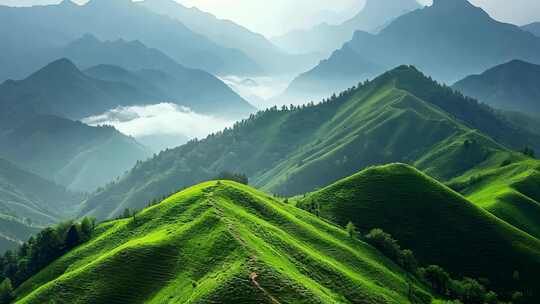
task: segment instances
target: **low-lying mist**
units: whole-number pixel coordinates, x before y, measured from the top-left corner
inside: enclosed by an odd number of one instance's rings
[[[150,148],[156,152],[168,148],[172,148],[181,145],[194,138],[203,138],[212,133],[233,125],[235,121],[227,120],[194,112],[189,108],[171,103],[159,103],[161,104],[123,107],[116,108],[99,115],[93,116],[83,119],[83,122],[91,126],[106,125],[111,125],[121,132],[125,134],[133,137],[142,144]]]

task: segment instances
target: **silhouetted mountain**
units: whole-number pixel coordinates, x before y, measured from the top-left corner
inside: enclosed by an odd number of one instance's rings
[[[61,59],[49,64],[22,81],[7,81],[0,86],[0,115],[2,119],[0,127],[14,123],[21,118],[39,114],[50,114],[78,120],[89,116],[96,115],[120,106],[160,103],[166,101],[189,107],[196,111],[229,117],[240,118],[248,115],[256,109],[240,97],[217,78],[203,71],[186,69],[179,65],[171,64],[167,70],[172,71],[173,75],[157,70],[139,70],[136,75],[119,67],[103,65],[91,70],[91,76],[81,72],[69,59]]]
[[[83,6],[76,5],[67,0],[58,5],[39,6],[20,8],[0,6],[0,17],[2,24],[0,31],[0,39],[6,43],[0,56],[3,68],[0,74],[0,79],[14,78],[20,79],[51,60],[50,54],[87,33],[91,33],[104,40],[114,40],[122,38],[128,40],[138,40],[150,47],[159,49],[186,66],[198,68],[215,73],[230,74],[250,74],[262,72],[256,63],[239,50],[219,46],[202,35],[195,33],[178,21],[155,13],[129,0],[92,0]]]
[[[59,52],[62,56],[69,58],[82,67],[89,68],[96,66],[102,67],[85,71],[92,76],[102,80],[122,82],[130,85],[151,96],[156,100],[174,102],[191,108],[196,111],[235,118],[246,116],[256,110],[215,76],[201,70],[187,68],[177,63],[171,58],[156,49],[148,48],[138,41],[129,42],[121,40],[102,42],[90,34],[86,34],[85,36],[68,45]],[[139,75],[126,76],[135,82],[131,82],[119,75],[115,75],[114,71],[126,74],[128,71],[121,72],[113,66],[121,67]],[[138,81],[133,79],[138,77],[142,78]],[[107,76],[107,70],[111,74]]]
[[[352,18],[341,24],[337,25],[325,24],[327,23],[320,24],[313,28],[305,30],[294,30],[282,36],[273,38],[272,41],[284,49],[293,52],[317,52],[328,55],[353,37],[353,33],[358,30],[370,32],[377,32],[394,19],[405,13],[412,11],[421,7],[416,0],[368,0],[362,10]]]
[[[139,144],[133,139],[122,134],[111,127],[91,127],[81,123],[54,116],[30,116],[12,127],[5,127],[0,133],[0,156],[18,164],[28,170],[73,190],[82,191],[92,191],[121,175],[139,160],[144,160],[150,156],[150,151]]]
[[[539,37],[540,37],[540,22],[536,22],[523,26],[522,29],[523,29],[530,32]]]
[[[540,115],[540,66],[519,60],[515,60],[492,68],[479,75],[473,75],[467,77],[453,85],[453,88],[460,91],[464,94],[477,99],[496,108],[509,111],[517,111],[530,114]]]
[[[66,59],[60,59],[49,64],[22,81],[7,81],[0,85],[0,115],[2,119],[0,127],[8,126],[23,118],[38,114],[52,114],[74,119],[79,119],[100,113],[118,106],[148,102],[152,100],[151,96],[142,91],[122,83],[108,82],[91,78],[83,73],[70,61]]]
[[[412,67],[404,66],[384,74],[372,81],[342,93],[321,104],[280,110],[276,108],[267,110],[237,124],[233,128],[161,153],[153,159],[139,164],[118,182],[95,194],[85,202],[83,212],[103,218],[115,217],[126,208],[140,208],[153,199],[190,185],[214,178],[221,171],[241,172],[249,175],[251,184],[266,191],[288,195],[295,195],[321,187],[371,165],[393,162],[408,162],[443,180],[450,180],[484,163],[497,162],[495,158],[511,153],[496,141],[512,147],[521,148],[540,144],[539,138],[510,124],[495,114],[493,110],[434,82]]]
[[[493,66],[515,59],[525,60],[534,63],[540,63],[540,39],[516,26],[495,21],[486,12],[464,0],[436,0],[432,6],[413,11],[398,18],[376,35],[359,32],[355,33],[354,38],[344,46],[352,58],[344,63],[338,51],[323,63],[334,71],[345,70],[355,61],[368,61],[385,68],[389,68],[404,64],[412,64],[441,81],[453,82],[471,74],[479,73]],[[323,73],[326,69],[319,71],[315,68],[292,83],[287,94],[297,96],[301,94],[307,80],[301,80],[308,76],[313,79],[322,80],[335,78],[337,75],[327,75]],[[368,71],[359,69],[355,75],[344,74],[349,80],[343,82],[342,86],[349,86],[363,79]],[[321,82],[312,84],[312,88],[320,90]],[[333,91],[333,87],[323,87],[328,93]],[[321,96],[306,95],[313,98]],[[295,87],[300,82],[302,87]]]
[[[146,0],[139,3],[143,6],[157,13],[166,15],[177,20],[185,25],[194,32],[204,35],[219,45],[229,48],[238,49],[245,53],[267,72],[278,73],[297,73],[312,67],[317,61],[316,57],[311,55],[290,55],[283,52],[271,42],[266,39],[262,34],[255,33],[240,25],[228,20],[220,19],[209,13],[202,11],[195,7],[188,8],[173,0]]]

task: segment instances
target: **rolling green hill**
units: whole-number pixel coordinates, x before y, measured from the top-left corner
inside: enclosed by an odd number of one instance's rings
[[[252,188],[231,182],[208,182],[177,193],[159,204],[144,210],[135,217],[103,223],[98,228],[93,238],[51,264],[16,290],[17,303],[196,303],[374,303],[408,303],[409,286],[404,272],[373,248],[365,243],[351,239],[344,230],[295,207],[281,202]],[[415,303],[431,303],[431,296],[413,280]]]
[[[512,157],[501,155],[499,159],[504,165],[481,167],[473,170],[449,183],[451,187],[459,191],[469,200],[507,222],[539,239],[540,239],[540,162],[532,159],[526,159],[522,156]]]
[[[308,209],[316,208],[320,215],[343,226],[350,221],[363,230],[379,227],[390,233],[406,247],[411,248],[423,263],[438,264],[454,273],[468,276],[488,278],[496,289],[509,291],[519,285],[532,293],[538,298],[537,274],[540,269],[540,241],[494,216],[428,176],[407,165],[395,164],[370,168],[309,195],[298,202],[298,206]],[[512,278],[515,271],[519,272],[522,281],[517,282]]]
[[[39,227],[52,224],[67,216],[71,212],[75,211],[75,206],[83,197],[69,192],[63,187],[43,179],[38,176],[20,169],[15,165],[7,161],[0,159],[0,253],[8,249],[14,249],[22,241],[26,241],[30,236],[39,231]]]
[[[139,164],[118,182],[95,194],[85,202],[81,215],[90,214],[102,218],[114,217],[127,208],[140,208],[152,199],[215,177],[222,171],[245,173],[250,177],[251,184],[266,191],[288,195],[301,194],[329,184],[369,166],[394,162],[410,163],[444,181],[450,180],[487,161],[499,153],[509,153],[506,146],[518,149],[528,146],[538,147],[540,138],[514,126],[498,116],[493,110],[434,82],[413,67],[402,66],[319,104],[283,109],[271,108],[237,124],[233,128],[161,153],[151,160]]]

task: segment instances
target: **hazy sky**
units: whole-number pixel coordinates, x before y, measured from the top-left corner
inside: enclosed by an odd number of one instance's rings
[[[365,0],[175,0],[188,6],[195,6],[212,13],[219,17],[233,20],[253,30],[269,36],[283,33],[293,28],[306,27],[324,21],[335,22],[349,17],[361,8]],[[498,20],[515,23],[520,25],[540,20],[540,0],[470,0],[475,4],[482,7]],[[47,4],[60,2],[60,0],[0,0],[0,4],[15,5]],[[432,0],[417,0],[423,4],[430,4]],[[83,3],[88,0],[76,0],[76,2]]]

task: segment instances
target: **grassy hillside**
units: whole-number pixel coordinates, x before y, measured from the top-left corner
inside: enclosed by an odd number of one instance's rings
[[[351,221],[363,230],[379,227],[390,233],[406,247],[412,249],[422,262],[442,266],[454,273],[468,276],[488,278],[498,290],[509,290],[521,286],[538,297],[540,291],[536,282],[538,272],[540,268],[540,241],[494,216],[428,176],[407,165],[396,164],[370,168],[305,197],[298,202],[298,206],[308,209],[316,208],[320,215],[332,221],[343,225]],[[522,281],[517,282],[512,278],[515,271],[519,272]]]
[[[447,88],[439,85],[413,67],[403,66],[386,73],[371,81],[332,97],[320,104],[289,108],[269,109],[237,124],[233,128],[161,153],[153,159],[138,165],[119,181],[87,200],[81,214],[91,214],[101,218],[107,218],[119,214],[126,208],[140,208],[152,199],[215,177],[222,171],[246,173],[255,187],[271,192],[289,195],[304,193],[327,185],[371,165],[399,162],[412,164],[443,180],[455,178],[499,153],[509,153],[499,142],[517,149],[535,142],[535,136],[505,121],[490,109]]]
[[[532,159],[526,159],[522,156],[509,157],[500,155],[501,165],[494,164],[485,168],[478,168],[452,181],[449,185],[460,192],[471,201],[507,222],[539,239],[540,239],[540,162]]]
[[[135,217],[101,224],[92,240],[63,256],[17,289],[18,303],[217,303],[409,303],[407,278],[403,271],[367,244],[349,238],[347,232],[291,205],[285,204],[251,188],[231,182],[209,182],[185,190],[170,197],[159,204],[144,210]],[[415,302],[431,303],[431,296],[413,281]]]
[[[82,197],[78,195],[70,193],[63,187],[43,179],[38,176],[20,169],[15,165],[7,161],[0,159],[0,252],[15,248],[19,242],[27,240],[30,236],[38,231],[38,227],[49,225],[58,221],[70,212],[74,212],[75,208],[75,203],[78,203]]]

